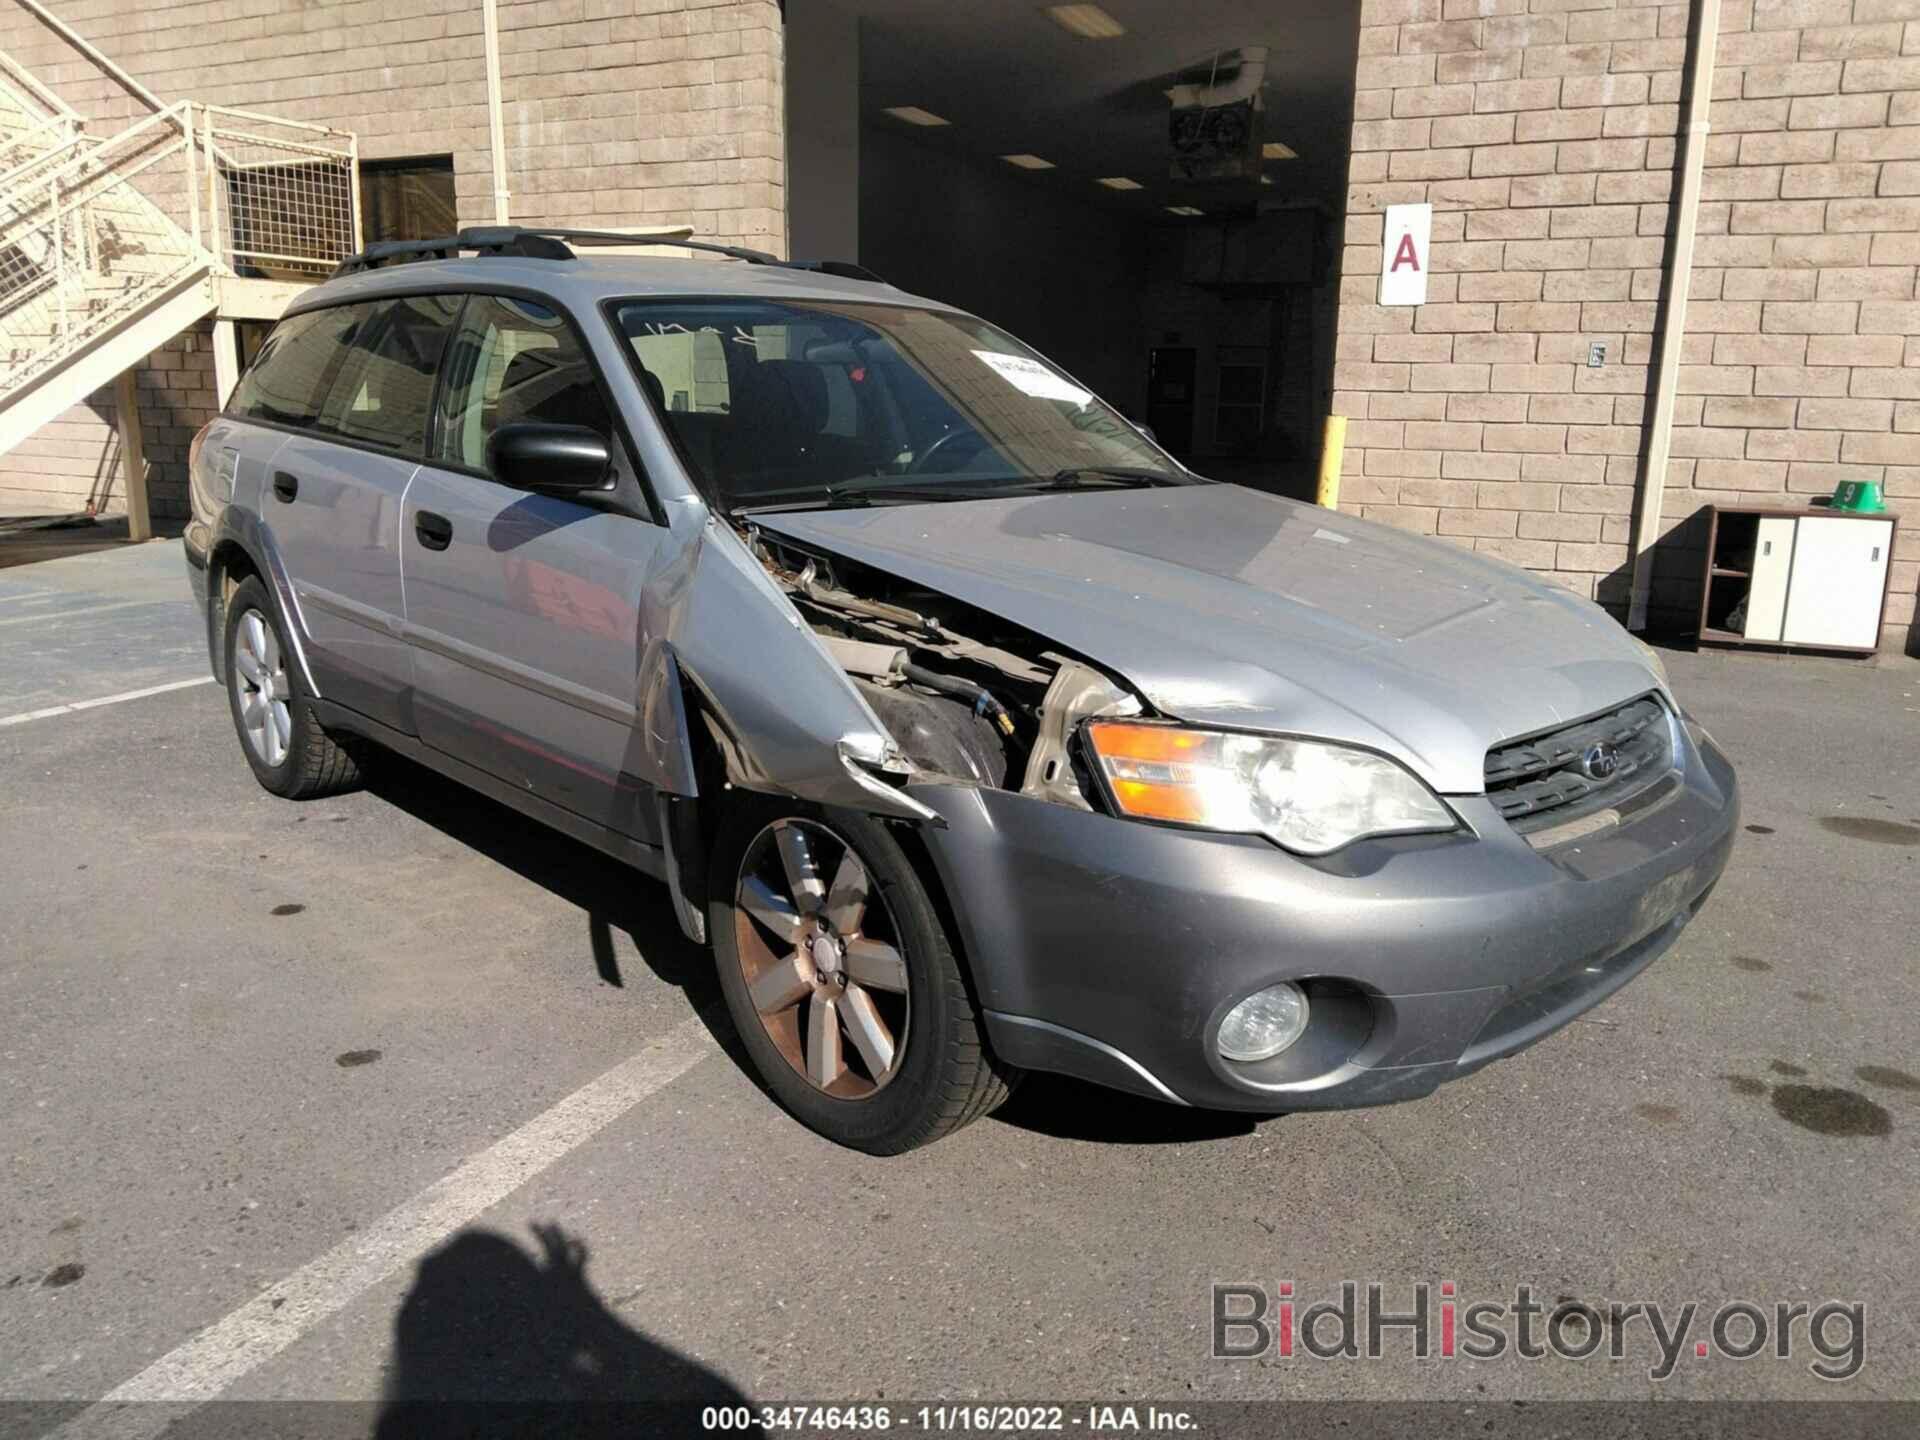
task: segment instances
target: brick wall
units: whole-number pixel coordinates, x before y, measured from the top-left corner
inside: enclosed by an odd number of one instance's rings
[[[785,251],[782,23],[777,0],[501,0],[500,13],[504,114],[513,220],[592,226],[691,224],[703,237]],[[73,0],[59,8],[62,19],[166,102],[192,98],[355,130],[365,159],[452,153],[462,222],[491,222],[494,207],[479,0],[372,0],[316,5],[299,0]],[[110,402],[97,396],[0,460],[0,503],[79,508],[95,481],[112,428]],[[0,0],[0,46],[80,111],[100,135],[146,115],[147,107],[12,0]],[[185,501],[164,484],[155,492],[162,515]],[[164,391],[164,367],[143,370],[142,386]]]
[[[1680,518],[1709,503],[1803,504],[1848,479],[1879,481],[1905,522],[1920,522],[1920,313],[1915,286],[1920,254],[1920,0],[1741,0],[1727,5],[1719,38],[1694,275],[1665,509]],[[1920,575],[1920,530],[1910,529],[1896,545],[1883,645],[1896,650],[1908,640]],[[1695,525],[1658,556],[1662,591],[1697,614],[1700,529]]]
[[[1556,576],[1583,594],[1624,600],[1632,507],[1664,247],[1688,9],[1684,3],[1615,5],[1599,0],[1364,0],[1334,408],[1352,417],[1343,500],[1369,516],[1459,542]],[[1435,207],[1427,305],[1413,309],[1375,306],[1384,206],[1422,200]],[[1592,341],[1607,344],[1605,367],[1584,364]]]
[[[1377,519],[1456,540],[1538,570],[1616,608],[1624,605],[1671,196],[1690,4],[1602,0],[1364,0],[1334,408],[1352,418],[1342,501]],[[1881,478],[1892,496],[1920,494],[1920,460],[1902,467],[1920,417],[1920,305],[1913,304],[1920,226],[1920,23],[1920,0],[1724,0],[1705,184],[1653,601],[1654,623],[1684,625],[1697,613],[1701,507],[1716,502],[1802,503],[1844,478]],[[1384,206],[1407,200],[1435,205],[1428,305],[1413,310],[1375,306]],[[1897,551],[1887,640],[1902,644],[1912,621],[1920,535]],[[1603,368],[1585,365],[1592,341],[1609,347]]]

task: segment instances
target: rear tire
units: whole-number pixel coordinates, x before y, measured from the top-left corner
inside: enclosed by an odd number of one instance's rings
[[[834,1142],[874,1154],[896,1154],[930,1143],[990,1112],[1007,1097],[1018,1074],[992,1057],[954,950],[921,876],[886,824],[867,816],[734,792],[738,798],[720,824],[714,852],[709,920],[723,993],[740,1038],[767,1089],[802,1123]],[[812,879],[792,884],[797,863]]]
[[[340,793],[359,785],[359,769],[353,758],[321,727],[298,680],[292,652],[268,594],[258,577],[248,577],[237,586],[227,606],[224,653],[225,681],[231,711],[243,753],[262,787],[281,798],[308,799]]]

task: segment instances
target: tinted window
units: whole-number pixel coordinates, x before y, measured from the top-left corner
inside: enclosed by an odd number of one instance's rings
[[[618,449],[607,405],[587,356],[571,328],[557,311],[535,302],[500,296],[472,295],[462,317],[443,402],[438,455],[447,462],[485,470],[488,441],[502,424],[530,421],[587,426],[602,436],[617,455]]]
[[[338,309],[311,311],[282,320],[271,332],[237,386],[227,409],[234,416],[305,428],[316,424],[322,396],[353,324],[349,306]]]
[[[351,315],[350,328],[341,336],[344,352],[320,408],[318,429],[344,438],[410,455],[424,454],[435,377],[460,297],[441,295],[341,307]]]

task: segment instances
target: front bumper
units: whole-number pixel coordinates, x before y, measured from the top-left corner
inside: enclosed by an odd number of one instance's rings
[[[1197,1106],[1271,1112],[1408,1100],[1543,1038],[1620,988],[1668,948],[1724,871],[1738,824],[1738,797],[1733,768],[1701,730],[1677,722],[1676,771],[1658,798],[1614,827],[1537,852],[1481,799],[1451,799],[1472,834],[1360,842],[1320,861],[1293,856],[1258,838],[1206,835],[1114,819],[1000,791],[911,786],[948,823],[924,833],[956,914],[992,1043],[1005,1060]],[[1253,1066],[1221,1060],[1213,1040],[1226,1011],[1251,992],[1282,980],[1301,982],[1313,1004],[1309,1030],[1289,1051]]]

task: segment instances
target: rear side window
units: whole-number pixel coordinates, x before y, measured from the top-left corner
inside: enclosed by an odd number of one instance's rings
[[[584,349],[561,314],[548,306],[514,297],[478,294],[471,296],[463,314],[445,385],[437,454],[444,462],[485,471],[488,440],[501,425],[522,421],[578,425],[595,430],[617,456],[620,451],[605,399]]]
[[[436,295],[345,307],[355,313],[350,334],[344,335],[344,352],[320,409],[318,429],[341,438],[410,455],[424,455],[435,377],[459,303],[458,296]]]
[[[320,405],[342,352],[343,337],[351,331],[355,306],[299,313],[276,325],[236,387],[227,410],[236,417],[301,428],[312,428],[317,422]]]
[[[237,387],[228,411],[236,416],[313,431],[409,455],[424,454],[436,370],[451,333],[461,297],[441,295],[337,306],[293,316],[277,325]]]

